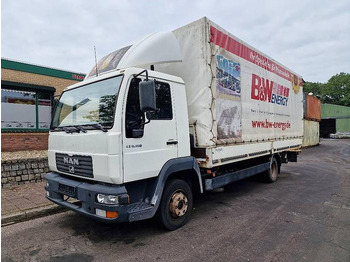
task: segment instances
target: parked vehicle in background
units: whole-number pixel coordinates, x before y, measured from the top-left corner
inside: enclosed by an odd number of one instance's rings
[[[104,57],[82,82],[69,87],[62,95],[54,114],[49,139],[49,165],[52,172],[47,174],[47,198],[56,203],[93,218],[107,222],[135,221],[150,218],[156,215],[167,229],[174,230],[184,225],[188,220],[192,209],[194,192],[203,193],[253,175],[261,173],[268,182],[275,182],[282,163],[297,161],[297,153],[302,143],[303,127],[302,78],[279,63],[230,34],[207,18],[203,18],[171,32],[153,34],[132,45],[118,50]],[[73,204],[66,200],[74,197],[80,202]]]

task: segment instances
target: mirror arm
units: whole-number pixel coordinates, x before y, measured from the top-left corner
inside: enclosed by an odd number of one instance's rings
[[[137,78],[139,76],[144,73],[146,73],[146,81],[148,81],[148,70],[145,70],[141,71],[141,72],[137,74],[133,74],[133,78]]]
[[[150,123],[151,119],[149,119],[146,117],[146,113],[145,112],[142,118],[142,122],[141,125],[143,128],[146,124]],[[148,119],[147,120],[147,121],[144,120]]]

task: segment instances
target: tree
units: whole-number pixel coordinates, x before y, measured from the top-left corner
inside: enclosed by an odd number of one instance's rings
[[[305,82],[303,86],[304,92],[309,93],[313,93],[313,95],[321,99],[322,101],[322,96],[324,87],[325,85],[324,83],[314,82]]]
[[[350,74],[346,73],[340,73],[333,76],[329,79],[327,83],[311,82],[306,82],[304,85],[304,91],[308,93],[311,92],[316,96],[319,97],[322,103],[327,103],[348,106],[350,106]]]

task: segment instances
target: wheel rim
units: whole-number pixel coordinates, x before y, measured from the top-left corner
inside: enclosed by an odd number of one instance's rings
[[[277,172],[278,174],[277,169],[277,167],[275,163],[273,163],[271,167],[271,178],[274,180],[278,179],[277,178]]]
[[[178,218],[183,216],[186,214],[188,207],[188,199],[184,193],[180,191],[175,191],[177,192],[174,192],[170,199],[169,205],[169,209],[170,213],[173,218]]]

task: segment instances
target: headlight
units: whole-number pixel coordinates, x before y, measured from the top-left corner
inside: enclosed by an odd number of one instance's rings
[[[119,204],[118,196],[112,195],[97,194],[97,202],[99,203],[112,205]]]

